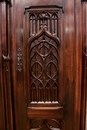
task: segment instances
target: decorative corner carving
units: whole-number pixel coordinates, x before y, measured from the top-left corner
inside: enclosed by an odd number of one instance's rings
[[[21,48],[18,48],[17,55],[17,69],[20,73],[22,70],[22,65],[23,67],[22,58],[22,52]]]

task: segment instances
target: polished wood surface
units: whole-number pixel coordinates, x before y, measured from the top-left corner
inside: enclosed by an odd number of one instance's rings
[[[55,130],[85,130],[85,122],[86,100],[86,44],[86,17],[86,3],[80,0],[31,0],[9,0],[5,1],[0,1],[0,64],[0,107],[0,130]]]

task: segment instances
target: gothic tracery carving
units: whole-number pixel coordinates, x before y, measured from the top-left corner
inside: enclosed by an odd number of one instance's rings
[[[53,9],[47,10],[43,9],[42,11],[38,10],[37,11],[31,10],[27,13],[29,13],[29,39],[28,43],[30,52],[28,53],[30,58],[30,62],[29,60],[30,66],[30,88],[30,94],[31,92],[30,101],[33,103],[43,103],[48,102],[52,103],[53,102],[58,103],[58,93],[59,85],[58,81],[59,73],[59,46],[60,42],[58,36],[58,24],[60,16],[60,12],[58,9],[54,10]]]
[[[29,20],[30,24],[30,36],[35,35],[39,30],[40,32],[40,30],[43,26],[47,27],[47,30],[52,34],[58,36],[58,19],[60,16],[60,11],[58,10],[54,11],[46,11],[38,12],[40,11],[36,12],[29,12],[29,16],[30,22]]]

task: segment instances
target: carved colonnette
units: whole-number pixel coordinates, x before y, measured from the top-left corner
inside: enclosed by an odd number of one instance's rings
[[[3,87],[2,74],[2,50],[1,46],[2,42],[2,29],[1,31],[2,25],[2,3],[0,0],[0,128],[4,130],[5,130],[5,118],[4,113],[5,115],[4,110],[4,99],[3,96],[4,98],[3,91]]]
[[[10,59],[9,54],[7,57],[3,55],[3,85],[4,99],[5,113],[5,125],[7,130],[13,130],[13,118],[12,114],[13,116],[12,109],[12,92],[11,89],[12,91],[12,86],[11,81],[12,83],[11,78],[11,67],[10,62],[11,64],[11,57]]]

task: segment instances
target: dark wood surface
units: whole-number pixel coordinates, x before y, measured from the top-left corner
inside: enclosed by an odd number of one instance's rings
[[[86,34],[86,3],[84,3],[80,0],[41,0],[12,0],[10,1],[0,1],[0,130],[55,130],[53,129],[62,130],[85,130],[85,126],[86,96],[86,55]]]

